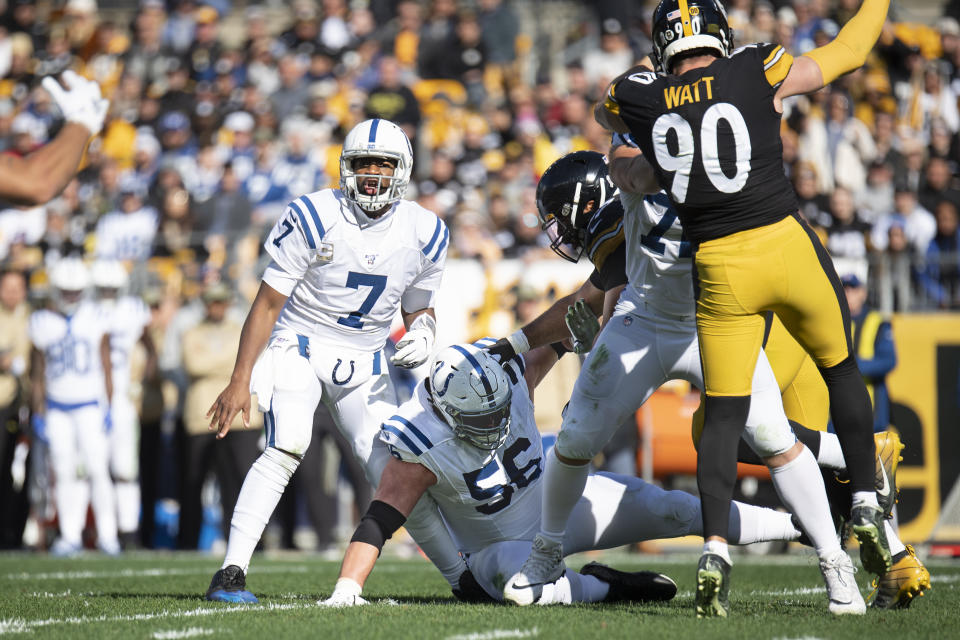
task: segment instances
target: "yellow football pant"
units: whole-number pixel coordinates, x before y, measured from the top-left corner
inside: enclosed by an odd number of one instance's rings
[[[695,289],[697,296],[696,316],[706,392],[708,396],[745,397],[751,394],[751,381],[764,335],[763,311],[773,311],[820,368],[832,367],[845,360],[852,351],[849,330],[849,314],[841,285],[826,251],[807,226],[793,215],[773,224],[702,243],[695,254]]]

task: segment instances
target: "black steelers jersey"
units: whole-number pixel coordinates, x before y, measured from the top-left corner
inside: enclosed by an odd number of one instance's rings
[[[635,67],[612,81],[603,107],[623,121],[648,160],[652,163],[662,188],[670,195],[687,235],[697,243],[775,222],[797,211],[797,202],[791,185],[783,172],[780,130],[781,115],[774,107],[774,94],[791,68],[793,59],[781,46],[770,44],[745,46],[705,67],[693,69],[679,76],[655,73],[643,67]]]
[[[627,283],[626,268],[626,256],[623,223],[624,208],[618,195],[603,204],[591,217],[586,230],[585,251],[595,268],[590,277],[590,282],[599,289],[606,291]]]

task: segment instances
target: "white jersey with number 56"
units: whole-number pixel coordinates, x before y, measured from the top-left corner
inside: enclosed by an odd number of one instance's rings
[[[531,540],[538,530],[542,491],[538,485],[542,479],[543,453],[541,437],[534,420],[533,407],[525,379],[522,356],[517,356],[504,366],[512,386],[510,429],[506,440],[496,451],[485,451],[455,437],[450,426],[437,415],[423,381],[418,384],[411,399],[399,407],[396,414],[386,420],[381,428],[380,439],[386,442],[392,454],[401,460],[422,465],[434,473],[438,481],[427,492],[435,501],[461,552],[474,553],[496,542],[508,540]]]
[[[375,223],[361,229],[351,208],[355,206],[337,189],[326,189],[305,195],[291,202],[269,235],[264,246],[274,262],[295,284],[265,277],[266,282],[289,298],[278,319],[278,327],[289,328],[320,343],[347,346],[355,351],[372,352],[382,349],[402,300],[407,311],[433,306],[433,297],[440,284],[449,238],[449,230],[435,214],[413,202],[400,200]],[[412,309],[405,303],[416,299]]]

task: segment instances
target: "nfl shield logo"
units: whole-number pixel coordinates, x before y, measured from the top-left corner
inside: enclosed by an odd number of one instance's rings
[[[372,267],[374,264],[379,254],[364,254],[364,258],[368,267]]]

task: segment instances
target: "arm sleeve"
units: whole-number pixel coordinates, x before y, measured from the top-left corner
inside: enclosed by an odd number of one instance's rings
[[[834,40],[805,54],[819,66],[822,72],[824,86],[842,75],[863,65],[870,51],[876,43],[887,16],[890,0],[864,0],[858,12],[844,26]]]
[[[603,279],[600,271],[595,268],[589,277],[590,283],[595,287],[602,290],[604,289],[603,284]]]
[[[591,274],[591,283],[598,288],[606,292],[616,287],[627,283],[625,243],[621,242],[605,259],[600,267],[593,272],[599,276],[599,284],[595,282],[593,274]]]

